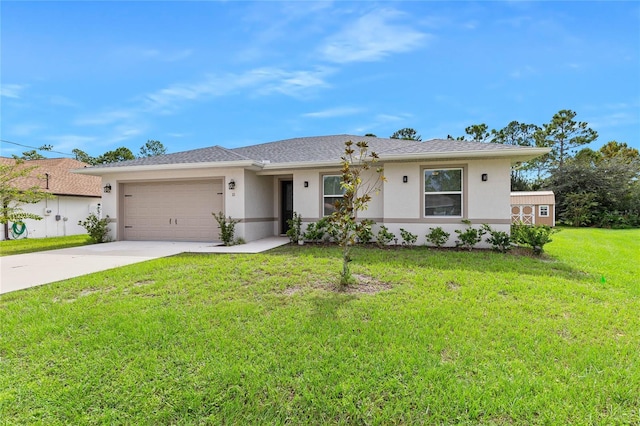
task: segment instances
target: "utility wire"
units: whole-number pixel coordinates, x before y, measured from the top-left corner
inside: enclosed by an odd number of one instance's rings
[[[50,152],[64,155],[68,156],[75,157],[75,154],[66,153],[58,151],[43,149],[41,148],[43,147],[35,147],[22,144],[2,139],[0,139],[0,142],[5,143],[7,143],[23,147],[34,149],[36,150]]]

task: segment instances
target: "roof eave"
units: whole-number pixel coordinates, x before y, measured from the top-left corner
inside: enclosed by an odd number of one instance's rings
[[[244,168],[256,171],[260,170],[264,167],[264,163],[248,160],[243,160],[239,161],[208,162],[188,163],[181,163],[150,165],[142,165],[114,167],[90,167],[71,170],[74,173],[97,176],[127,172],[152,171],[175,170],[204,169],[202,168]]]
[[[517,150],[499,150],[469,151],[438,152],[426,153],[418,155],[414,154],[384,154],[380,155],[380,161],[424,160],[439,159],[470,159],[493,158],[509,158],[513,164],[520,162],[527,161],[550,152],[550,148],[524,148]]]
[[[512,164],[527,161],[549,152],[551,148],[524,148],[519,150],[458,151],[452,152],[440,152],[401,154],[381,154],[379,157],[379,162],[392,161],[410,161],[456,159],[509,158]],[[290,162],[284,163],[265,163],[261,174],[268,174],[272,171],[307,168],[339,167],[341,164],[341,160],[326,160],[324,161]]]

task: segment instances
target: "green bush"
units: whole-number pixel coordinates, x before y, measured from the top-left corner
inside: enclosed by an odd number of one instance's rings
[[[539,225],[535,226],[519,224],[512,225],[511,236],[512,240],[518,244],[530,247],[536,255],[542,254],[544,245],[552,241],[551,236],[558,231],[547,225]]]
[[[450,234],[446,232],[440,227],[434,228],[429,228],[430,232],[426,234],[426,241],[439,248],[448,242]]]
[[[303,239],[303,234],[301,229],[302,225],[302,216],[294,212],[293,214],[293,218],[287,220],[287,224],[290,226],[286,233],[292,243],[297,243],[298,241]]]
[[[332,228],[331,223],[328,217],[323,217],[317,222],[308,224],[306,230],[303,235],[305,240],[314,242],[319,243],[325,241],[329,239],[331,235],[335,233]]]
[[[417,235],[414,234],[402,228],[400,228],[400,230],[401,236],[403,240],[402,245],[411,246],[415,245],[417,241]]]
[[[482,238],[486,231],[482,228],[478,229],[471,226],[471,222],[468,220],[464,220],[461,222],[468,226],[466,230],[454,230],[458,235],[459,239],[455,241],[456,247],[461,247],[465,249],[471,250],[477,244],[482,241]]]
[[[482,227],[483,230],[490,235],[486,240],[486,242],[490,243],[493,250],[498,252],[505,253],[511,249],[512,244],[512,240],[508,232],[493,230],[488,224],[483,224]]]
[[[379,247],[384,247],[396,238],[395,234],[391,233],[385,225],[381,226],[376,236],[376,243],[377,243]]]
[[[108,226],[109,218],[108,214],[105,218],[100,219],[98,216],[92,213],[83,221],[78,221],[78,225],[84,227],[87,231],[91,241],[98,243],[109,242],[110,238],[108,236],[109,230]]]
[[[229,246],[233,245],[234,241],[235,225],[240,221],[231,218],[230,215],[227,220],[222,212],[217,213],[219,214],[212,213],[217,223],[220,230],[220,237],[223,242],[225,246]]]
[[[373,239],[374,235],[373,234],[372,227],[375,223],[375,221],[368,219],[364,219],[356,225],[356,235],[359,243],[366,244],[370,243]]]

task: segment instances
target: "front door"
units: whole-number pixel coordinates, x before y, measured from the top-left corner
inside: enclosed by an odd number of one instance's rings
[[[280,182],[280,202],[281,206],[280,211],[280,218],[281,234],[285,234],[289,229],[289,225],[287,221],[293,219],[293,181],[289,180],[284,180]]]

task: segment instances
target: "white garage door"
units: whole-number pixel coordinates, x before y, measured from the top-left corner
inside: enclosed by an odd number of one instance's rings
[[[127,183],[123,185],[124,229],[124,240],[175,241],[214,241],[220,239],[217,224],[212,214],[223,210],[222,180],[209,180],[207,181],[184,181],[162,182]]]

